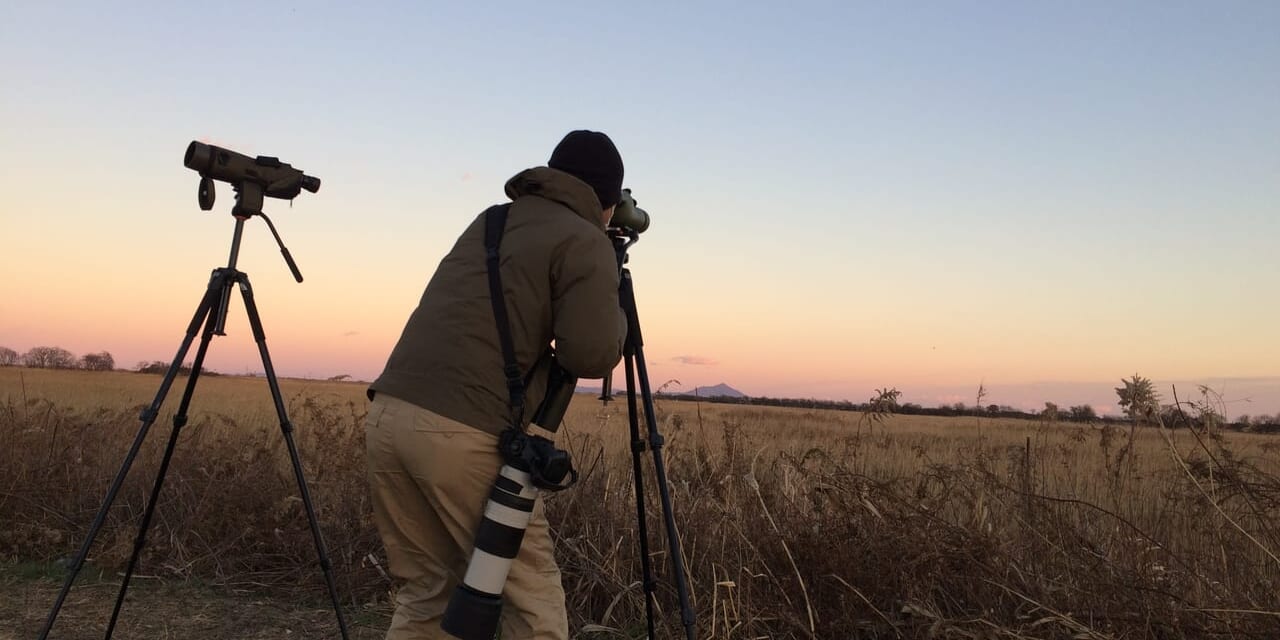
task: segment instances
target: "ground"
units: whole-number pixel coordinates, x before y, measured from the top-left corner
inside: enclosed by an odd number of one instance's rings
[[[133,580],[114,637],[123,640],[135,638],[198,640],[227,639],[340,638],[334,611],[322,602],[298,603],[271,593],[231,593],[212,587],[151,579]],[[62,585],[61,570],[30,564],[0,564],[0,640],[36,638]],[[62,607],[50,638],[73,640],[102,637],[118,590],[118,580],[111,576],[94,575],[86,568]],[[382,638],[389,620],[386,610],[348,607],[345,611],[351,640],[371,640]]]

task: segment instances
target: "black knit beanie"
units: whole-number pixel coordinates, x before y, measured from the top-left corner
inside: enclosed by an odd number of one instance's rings
[[[567,134],[555,148],[548,163],[549,167],[571,174],[590,185],[598,197],[604,210],[620,202],[624,170],[622,159],[613,142],[604,133],[585,130],[576,130]]]

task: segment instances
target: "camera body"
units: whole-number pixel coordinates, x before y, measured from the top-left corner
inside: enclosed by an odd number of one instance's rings
[[[573,470],[569,453],[556,447],[552,441],[540,436],[532,436],[519,429],[507,429],[500,435],[499,450],[500,454],[507,465],[529,474],[533,485],[539,489],[552,491],[564,488],[563,483]]]

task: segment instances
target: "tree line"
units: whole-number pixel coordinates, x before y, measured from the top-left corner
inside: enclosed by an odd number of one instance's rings
[[[1050,418],[1057,420],[1076,422],[1088,422],[1119,421],[1119,418],[1099,416],[1094,408],[1087,404],[1061,409],[1054,403],[1047,402],[1045,411],[1029,411],[1006,405],[990,404],[982,405],[959,402],[929,407],[915,402],[886,402],[884,398],[874,398],[867,402],[861,402],[755,396],[732,397],[724,396],[708,397],[689,394],[663,394],[674,399],[720,403],[863,412],[868,412],[888,408],[890,413],[906,415],[919,415],[949,417],[970,416],[984,418],[1008,418],[1031,419]]]
[[[1280,433],[1280,414],[1241,415],[1231,422],[1225,419],[1222,399],[1206,386],[1198,386],[1193,397],[1177,398],[1171,403],[1165,403],[1150,379],[1135,374],[1130,378],[1120,380],[1122,386],[1114,388],[1123,416],[1100,416],[1090,404],[1062,408],[1053,402],[1045,402],[1044,410],[1032,411],[1018,409],[1006,405],[956,402],[932,407],[910,402],[899,403],[901,392],[895,388],[877,390],[876,395],[866,402],[744,396],[701,397],[689,394],[663,394],[674,399],[719,403],[849,411],[881,415],[894,414],[950,417],[969,416],[980,418],[1014,418],[1047,422],[1096,423],[1131,423],[1141,426],[1162,425],[1169,428],[1220,429],[1266,433]],[[981,386],[975,397],[979,399],[986,397],[986,389]]]
[[[75,369],[93,371],[116,371],[116,364],[112,355],[106,351],[86,354],[78,357],[71,352],[60,347],[41,346],[35,347],[21,354],[11,348],[0,346],[0,366],[24,366],[32,368],[59,369]],[[140,361],[131,370],[140,373],[165,374],[171,363],[162,361]],[[190,362],[179,365],[178,374],[187,376],[193,370]],[[201,368],[201,375],[220,375],[206,368]]]
[[[21,354],[11,348],[0,346],[0,366],[11,366],[20,365],[35,368],[62,369],[79,369],[95,371],[110,371],[115,369],[114,357],[107,351],[86,354],[78,357],[68,350],[59,347],[37,346]]]

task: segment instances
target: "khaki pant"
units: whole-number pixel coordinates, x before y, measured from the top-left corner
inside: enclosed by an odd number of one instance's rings
[[[365,423],[369,480],[376,523],[387,553],[391,574],[404,582],[397,594],[394,616],[386,636],[387,640],[451,639],[440,627],[440,621],[452,592],[463,577],[486,500],[501,465],[496,436],[446,418],[383,393],[376,394]],[[569,636],[564,595],[542,502],[539,498],[503,591],[502,640],[565,640]]]

